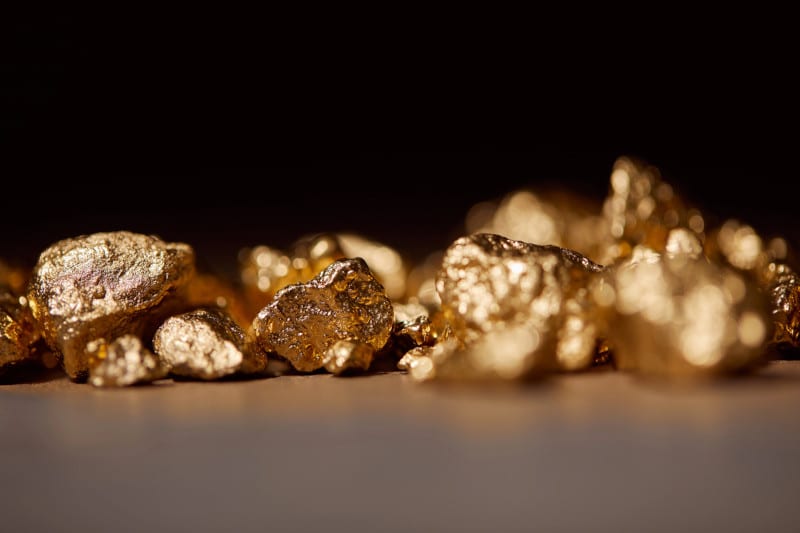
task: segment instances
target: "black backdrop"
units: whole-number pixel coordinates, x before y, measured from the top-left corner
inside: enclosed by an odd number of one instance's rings
[[[32,263],[40,250],[59,238],[95,231],[130,229],[194,244],[202,261],[228,270],[239,247],[259,243],[285,246],[302,234],[323,230],[354,230],[385,241],[417,257],[457,236],[464,215],[471,204],[523,185],[557,184],[600,198],[605,194],[611,165],[618,154],[638,155],[659,166],[680,192],[708,212],[745,219],[765,231],[797,236],[796,106],[785,63],[773,53],[714,55],[689,63],[659,55],[633,59],[616,55],[592,55],[591,47],[560,55],[519,48],[514,56],[489,52],[482,57],[465,41],[445,48],[409,47],[405,41],[378,48],[371,39],[323,38],[318,42],[273,36],[274,25],[248,24],[245,16],[217,22],[212,15],[200,23],[158,22],[120,18],[100,24],[69,16],[18,21],[11,37],[7,84],[11,89],[3,119],[2,220],[0,256]]]

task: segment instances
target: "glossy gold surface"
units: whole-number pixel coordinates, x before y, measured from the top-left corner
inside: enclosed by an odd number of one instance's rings
[[[264,351],[276,354],[288,360],[296,370],[309,372],[320,368],[324,365],[325,353],[336,341],[345,340],[368,344],[375,350],[381,349],[386,343],[392,330],[394,313],[392,306],[381,285],[371,273],[363,259],[338,259],[310,281],[289,286],[277,293],[273,301],[259,312],[253,323],[253,329],[258,343]]]
[[[33,313],[49,346],[62,354],[65,371],[72,379],[86,379],[89,370],[86,346],[90,341],[100,338],[113,339],[128,333],[138,336],[152,334],[160,319],[181,305],[180,294],[194,273],[194,252],[189,245],[178,243],[167,243],[156,237],[126,232],[95,234],[59,241],[42,253],[33,272],[28,291],[28,299]]]

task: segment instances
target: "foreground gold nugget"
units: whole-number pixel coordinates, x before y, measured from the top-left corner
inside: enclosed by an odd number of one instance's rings
[[[373,347],[365,343],[359,343],[347,340],[342,340],[336,342],[326,351],[323,362],[325,369],[337,376],[349,371],[364,371],[368,370],[372,362],[375,351]]]
[[[376,280],[363,260],[358,258],[337,260],[309,282],[289,286],[278,292],[272,302],[259,312],[253,323],[253,329],[259,344],[265,352],[274,353],[286,359],[298,370],[308,372],[321,368],[324,364],[326,351],[338,341],[347,340],[370,345],[374,350],[379,350],[386,344],[393,326],[393,308],[380,283]]]
[[[197,310],[172,317],[165,321],[155,334],[154,347],[156,352],[166,364],[170,366],[172,373],[176,375],[208,380],[216,379],[239,372],[247,374],[265,371],[267,361],[265,355],[249,345],[244,331],[230,316],[220,309],[211,308]]]
[[[156,237],[126,232],[112,232],[78,237],[57,242],[42,253],[33,272],[28,294],[31,309],[42,330],[43,337],[51,348],[63,354],[63,364],[68,375],[74,379],[86,379],[89,369],[86,347],[89,342],[99,338],[114,339],[127,333],[140,336],[154,330],[158,319],[171,311],[170,307],[178,303],[177,295],[194,273],[194,253],[189,245],[178,243],[167,243]]]
[[[150,382],[164,378],[168,372],[168,367],[164,366],[155,355],[142,345],[141,340],[132,335],[124,335],[107,344],[104,338],[89,342],[87,349],[90,359],[89,383],[96,387],[121,387]]]
[[[586,367],[591,363],[598,336],[587,288],[592,276],[602,271],[602,267],[573,251],[552,246],[540,246],[489,234],[478,234],[458,239],[447,250],[437,280],[437,289],[442,302],[442,308],[455,336],[468,347],[490,334],[507,347],[519,340],[519,354],[510,349],[487,351],[486,359],[507,357],[514,371],[501,371],[496,374],[520,377],[529,372],[560,367],[571,370]],[[504,361],[496,361],[486,365],[488,374],[495,374],[494,368],[503,368]],[[525,360],[517,360],[522,352]],[[477,351],[473,357],[481,357]]]
[[[764,362],[764,345],[770,329],[766,299],[749,278],[731,269],[709,263],[705,258],[694,258],[689,255],[661,256],[653,252],[635,249],[632,258],[608,272],[608,288],[601,300],[604,306],[612,310],[609,320],[611,346],[619,368],[661,375],[694,375],[728,373],[749,369]]]
[[[25,299],[14,296],[9,290],[0,286],[0,372],[17,364],[32,361],[35,357],[31,350],[31,346],[38,337],[37,329]]]

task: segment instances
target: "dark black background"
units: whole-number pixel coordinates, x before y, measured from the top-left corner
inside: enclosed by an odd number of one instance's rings
[[[671,40],[660,50],[642,50],[642,41],[664,41],[668,33],[624,41],[612,50],[597,51],[598,39],[566,46],[568,39],[533,41],[519,32],[502,41],[474,32],[424,41],[409,28],[389,32],[379,24],[364,34],[337,27],[318,33],[315,27],[280,34],[282,20],[229,14],[219,20],[213,13],[199,19],[171,16],[89,18],[72,15],[20,19],[9,34],[10,62],[5,65],[8,104],[2,118],[3,140],[1,256],[30,263],[49,242],[76,234],[119,229],[147,232],[194,244],[203,262],[229,269],[240,246],[262,243],[285,246],[304,233],[323,230],[354,230],[385,241],[416,257],[448,243],[458,232],[469,206],[521,186],[555,184],[602,199],[615,157],[632,154],[655,163],[682,194],[707,212],[744,219],[765,232],[797,236],[796,91],[790,82],[791,62],[779,54],[782,44],[712,40],[710,47],[680,52]]]

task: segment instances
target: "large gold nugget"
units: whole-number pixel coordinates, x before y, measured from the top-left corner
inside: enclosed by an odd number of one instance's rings
[[[590,317],[592,312],[587,287],[592,275],[602,271],[602,267],[573,251],[552,246],[540,246],[489,234],[478,234],[458,239],[447,250],[437,280],[437,290],[441,298],[443,309],[457,338],[468,345],[488,334],[525,329],[532,332],[532,339],[523,343],[538,360],[534,366],[538,368],[552,367],[557,363],[565,369],[583,368],[590,365],[597,335]],[[517,338],[514,332],[508,338]]]
[[[689,255],[666,256],[634,250],[633,258],[608,271],[609,286],[601,300],[601,305],[613,311],[610,318],[610,341],[618,367],[659,375],[698,375],[734,372],[748,369],[764,362],[764,344],[771,328],[764,295],[747,276],[728,268],[709,263],[705,258],[693,258]]]
[[[86,346],[90,357],[89,383],[96,387],[121,387],[150,382],[166,377],[169,368],[161,363],[160,359],[142,345],[140,339],[132,335],[124,335],[107,344],[104,338],[92,341]]]
[[[36,359],[31,350],[31,346],[38,337],[37,330],[32,316],[24,298],[15,297],[11,292],[4,287],[0,287],[0,372],[17,364]]]
[[[253,323],[253,329],[259,344],[265,351],[277,354],[286,359],[298,370],[309,372],[323,367],[325,353],[336,341],[345,340],[368,344],[377,351],[386,344],[393,326],[393,308],[380,283],[376,280],[363,260],[356,258],[336,261],[309,282],[289,286],[278,292],[272,302],[259,312]]]
[[[267,361],[265,356],[248,343],[244,330],[225,312],[217,308],[201,309],[171,317],[163,323],[154,336],[154,347],[156,352],[171,369],[172,373],[176,375],[208,380],[216,379],[239,372],[247,374],[265,371]]]
[[[88,342],[98,338],[114,339],[127,333],[143,337],[179,298],[174,297],[188,282],[194,271],[194,252],[190,246],[180,243],[167,243],[156,237],[126,232],[96,234],[63,240],[51,246],[41,254],[32,275],[28,296],[32,310],[42,329],[43,337],[51,348],[62,353],[64,368],[72,379],[85,379],[88,375],[88,359],[85,349]]]

